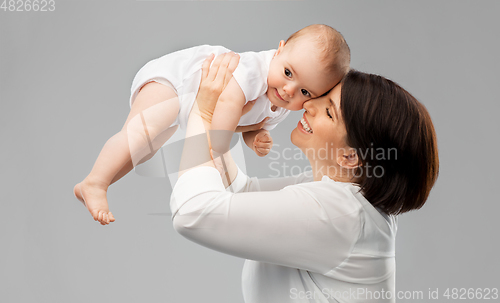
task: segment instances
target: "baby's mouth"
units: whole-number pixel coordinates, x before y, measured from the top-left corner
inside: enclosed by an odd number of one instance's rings
[[[279,94],[277,89],[275,89],[275,93],[278,98],[283,101],[288,102],[282,98],[280,94]]]

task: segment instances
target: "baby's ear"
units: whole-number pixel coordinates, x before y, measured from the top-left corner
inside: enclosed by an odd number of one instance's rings
[[[282,52],[285,44],[285,42],[286,41],[282,40],[279,42],[279,46],[273,57],[273,58],[281,52]]]

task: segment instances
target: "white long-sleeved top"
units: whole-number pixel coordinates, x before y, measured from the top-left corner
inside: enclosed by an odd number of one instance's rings
[[[242,276],[243,297],[246,303],[359,302],[395,302],[395,241],[397,226],[397,217],[384,214],[376,209],[364,198],[355,184],[334,181],[325,176],[319,181],[313,182],[311,172],[292,177],[265,179],[249,178],[240,171],[232,186],[235,193],[226,191],[217,170],[210,167],[200,167],[191,170],[180,177],[172,193],[171,206],[174,228],[183,236],[199,244],[218,251],[246,259]]]

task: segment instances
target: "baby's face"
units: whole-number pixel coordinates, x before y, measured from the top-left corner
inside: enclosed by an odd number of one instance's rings
[[[308,43],[308,39],[300,39],[293,44],[284,46],[284,41],[280,41],[280,46],[271,62],[267,81],[268,85],[267,96],[273,105],[290,110],[301,110],[304,102],[312,98],[318,97],[322,95],[332,88],[339,81],[330,74],[327,74],[317,55],[318,51],[314,49],[314,43]]]

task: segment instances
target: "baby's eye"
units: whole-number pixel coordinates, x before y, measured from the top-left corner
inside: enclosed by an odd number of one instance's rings
[[[301,89],[301,93],[305,96],[307,97],[311,97],[310,93],[306,90],[305,89]]]
[[[292,75],[291,71],[286,68],[285,68],[284,72],[285,76],[289,77],[293,76]]]
[[[329,108],[326,108],[326,112],[328,116],[332,119],[333,119],[333,118],[329,111]]]

